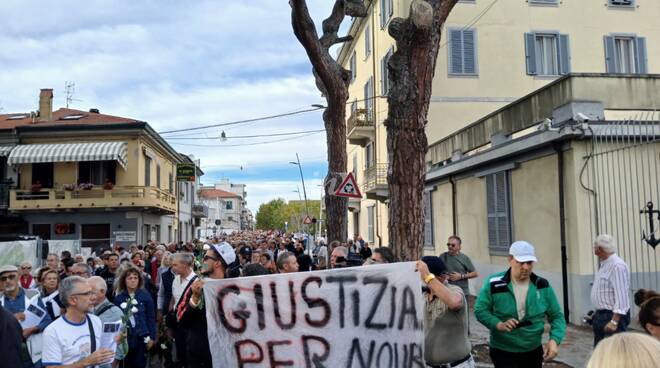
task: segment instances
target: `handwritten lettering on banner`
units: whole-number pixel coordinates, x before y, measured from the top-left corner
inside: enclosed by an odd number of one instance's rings
[[[423,299],[421,292],[421,283],[413,262],[364,267],[208,281],[204,287],[210,345],[214,368],[237,367],[242,368],[275,367],[335,368],[340,367],[353,368],[381,367],[424,368]]]

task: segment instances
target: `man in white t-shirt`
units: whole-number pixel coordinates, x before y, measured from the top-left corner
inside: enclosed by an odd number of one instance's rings
[[[88,313],[94,308],[89,298],[94,294],[91,288],[84,278],[76,276],[71,276],[61,281],[59,288],[60,298],[66,309],[66,313],[49,325],[43,335],[43,345],[42,362],[43,366],[53,366],[63,368],[82,368],[109,362],[114,357],[114,351],[100,347],[102,328],[102,322],[97,316]]]

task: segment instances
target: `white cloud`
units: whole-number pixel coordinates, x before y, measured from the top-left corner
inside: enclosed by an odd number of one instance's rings
[[[100,0],[63,0],[52,2],[33,0],[3,0],[0,5],[3,20],[0,24],[0,43],[4,47],[0,57],[0,96],[4,113],[37,110],[39,88],[55,88],[55,107],[65,105],[64,81],[75,81],[76,90],[72,107],[84,110],[94,107],[104,113],[145,120],[158,131],[258,117],[309,108],[310,104],[324,102],[315,86],[307,56],[293,34],[288,2],[279,0],[241,1],[116,0],[111,2]],[[172,145],[180,152],[193,154],[200,159],[205,170],[246,168],[257,171],[266,165],[291,161],[297,152],[308,161],[326,161],[325,133],[295,139],[261,145],[252,144],[286,137],[231,140],[215,145],[211,140],[195,141],[197,146]],[[250,124],[209,130],[198,135],[216,136],[224,129],[229,136],[323,129],[320,111]],[[255,182],[250,184],[268,194],[251,197],[249,203],[257,209],[261,199],[270,200],[289,182]],[[322,17],[328,15],[334,1],[310,1],[308,5],[320,28]],[[286,189],[282,196],[297,195]],[[314,178],[322,178],[325,174],[314,172]],[[238,143],[243,147],[226,147]]]

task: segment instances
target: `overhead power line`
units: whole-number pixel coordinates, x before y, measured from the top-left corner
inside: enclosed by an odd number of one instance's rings
[[[272,119],[300,114],[304,113],[318,111],[327,108],[318,106],[310,109],[306,109],[285,113],[271,115],[241,120],[199,126],[195,127],[172,130],[158,132],[158,134],[167,134],[200,130],[217,127],[236,125],[240,124],[244,124]],[[380,98],[384,98],[387,96],[373,96],[365,99],[349,101],[345,104],[349,105],[353,103]]]
[[[177,140],[182,139],[186,140],[203,139],[231,139],[246,138],[269,137],[278,136],[297,135],[309,133],[316,133],[321,132],[326,130],[324,129],[320,129],[318,130],[312,130],[292,132],[282,133],[265,134],[255,135],[230,136],[222,137],[223,136],[207,137],[183,137],[179,136],[175,137],[166,137],[167,140]]]
[[[228,147],[253,146],[258,145],[269,144],[279,142],[288,141],[305,137],[313,135],[319,132],[312,132],[301,135],[280,139],[267,141],[255,142],[251,142],[239,144],[204,144],[182,143],[172,142],[171,144],[175,145],[195,147],[212,147],[219,148]],[[324,129],[320,131],[325,131]]]

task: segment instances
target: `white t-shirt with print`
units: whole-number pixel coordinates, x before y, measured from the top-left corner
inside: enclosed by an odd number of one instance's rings
[[[42,362],[43,366],[73,364],[90,355],[91,349],[90,331],[86,320],[79,324],[76,324],[68,320],[63,315],[48,326],[43,333],[43,339]],[[88,314],[86,318],[91,318],[96,340],[96,350],[100,349],[102,326],[101,320],[95,315]]]

